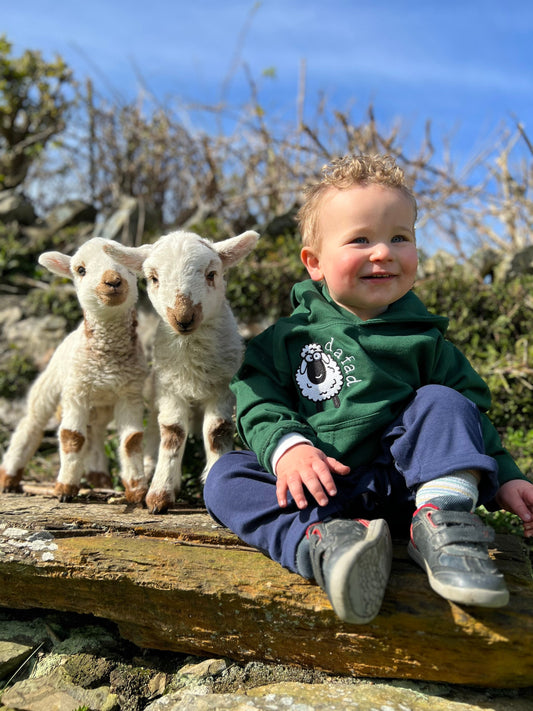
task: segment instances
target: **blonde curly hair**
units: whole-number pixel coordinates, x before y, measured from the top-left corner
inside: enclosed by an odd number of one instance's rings
[[[412,202],[416,222],[417,210],[417,205],[415,196],[406,183],[405,174],[390,155],[347,155],[334,160],[322,167],[322,177],[319,182],[308,185],[304,191],[304,202],[297,214],[297,219],[304,246],[318,248],[320,237],[318,230],[318,224],[320,209],[320,204],[324,195],[332,188],[342,190],[357,186],[365,186],[371,184],[377,184],[387,187],[400,189]]]

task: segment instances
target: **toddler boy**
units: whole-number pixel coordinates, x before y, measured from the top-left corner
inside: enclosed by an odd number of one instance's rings
[[[518,469],[485,413],[491,403],[488,388],[463,355],[445,337],[448,319],[429,313],[412,290],[418,261],[415,238],[416,202],[399,167],[388,156],[347,156],[324,167],[322,180],[309,188],[298,216],[303,242],[301,257],[311,279],[295,285],[292,292],[294,310],[250,342],[241,368],[231,385],[237,397],[237,429],[249,450],[226,453],[211,469],[203,492],[210,515],[290,570],[315,580],[326,592],[337,615],[346,622],[367,623],[378,614],[390,573],[392,554],[390,528],[411,532],[408,553],[427,573],[431,587],[443,597],[459,603],[492,607],[507,605],[509,595],[505,581],[487,552],[494,533],[473,512],[477,505],[493,500],[522,518],[526,535],[533,535],[533,486]]]

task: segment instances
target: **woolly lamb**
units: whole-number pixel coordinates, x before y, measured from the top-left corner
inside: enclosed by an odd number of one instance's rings
[[[181,464],[188,434],[201,428],[207,462],[201,477],[204,482],[211,467],[220,455],[232,449],[234,429],[233,420],[234,398],[229,388],[230,381],[242,361],[243,347],[235,319],[226,297],[224,271],[247,255],[256,245],[259,235],[253,230],[215,244],[190,232],[177,231],[161,237],[156,243],[135,248],[116,246],[105,248],[128,267],[146,275],[149,297],[161,319],[155,335],[153,363],[155,406],[158,414],[159,446],[155,471],[146,500],[147,507],[153,513],[163,513],[174,502],[181,483]]]
[[[54,492],[61,501],[70,501],[78,492],[84,470],[90,482],[98,484],[109,479],[104,443],[107,424],[114,415],[120,439],[119,452],[122,482],[125,488],[127,500],[132,503],[142,503],[148,489],[148,483],[144,475],[142,457],[143,423],[143,401],[142,392],[147,373],[147,368],[141,344],[137,337],[135,303],[137,299],[137,282],[134,274],[103,251],[103,246],[109,244],[108,240],[93,238],[80,247],[72,257],[56,252],[46,252],[40,256],[39,263],[55,274],[72,279],[84,314],[82,323],[58,346],[47,367],[34,383],[28,395],[27,413],[15,429],[0,469],[0,488],[4,491],[19,491],[24,468],[38,447],[45,427],[60,405],[61,420],[58,432],[60,448],[60,468]]]

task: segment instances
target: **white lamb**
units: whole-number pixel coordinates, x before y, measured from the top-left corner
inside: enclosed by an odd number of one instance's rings
[[[226,297],[224,272],[243,258],[254,248],[259,237],[256,232],[248,231],[236,237],[214,243],[193,233],[178,231],[163,236],[154,244],[131,248],[114,245],[105,249],[127,266],[146,276],[149,297],[161,319],[155,335],[153,362],[155,405],[158,414],[159,446],[155,471],[146,500],[147,507],[153,513],[162,513],[171,506],[181,485],[181,464],[188,434],[201,429],[206,457],[206,464],[201,478],[204,482],[213,463],[224,453],[233,449],[233,420],[234,398],[229,388],[230,381],[242,361],[243,347],[234,316]]]
[[[141,504],[149,487],[143,468],[143,386],[148,372],[142,347],[137,335],[135,305],[138,293],[136,275],[115,260],[102,249],[110,241],[95,237],[81,246],[72,258],[59,252],[46,252],[40,256],[39,263],[55,274],[72,279],[83,311],[83,320],[77,329],[66,337],[54,353],[47,367],[34,383],[29,393],[27,411],[14,432],[0,468],[0,488],[4,491],[18,491],[25,467],[41,442],[45,426],[60,406],[61,420],[58,432],[60,449],[60,468],[54,492],[61,501],[70,501],[78,492],[83,472],[93,484],[108,480],[108,464],[104,449],[107,424],[114,416],[119,436],[119,454],[122,480],[128,502]]]

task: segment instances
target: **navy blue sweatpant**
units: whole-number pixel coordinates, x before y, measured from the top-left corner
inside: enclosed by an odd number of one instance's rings
[[[492,499],[498,489],[496,461],[485,454],[478,407],[455,390],[439,385],[428,385],[421,388],[403,412],[381,436],[381,453],[371,465],[358,467],[345,476],[334,475],[337,492],[323,508],[308,494],[308,507],[302,510],[297,508],[289,494],[287,508],[279,508],[276,496],[276,478],[260,466],[255,455],[248,451],[234,451],[222,456],[211,468],[204,488],[204,498],[208,511],[215,520],[230,529],[244,541],[259,549],[291,571],[298,572],[295,561],[297,548],[310,524],[329,518],[386,518],[393,527],[397,524],[408,525],[413,512],[416,489],[422,483],[462,469],[474,469],[482,472],[479,504]]]

